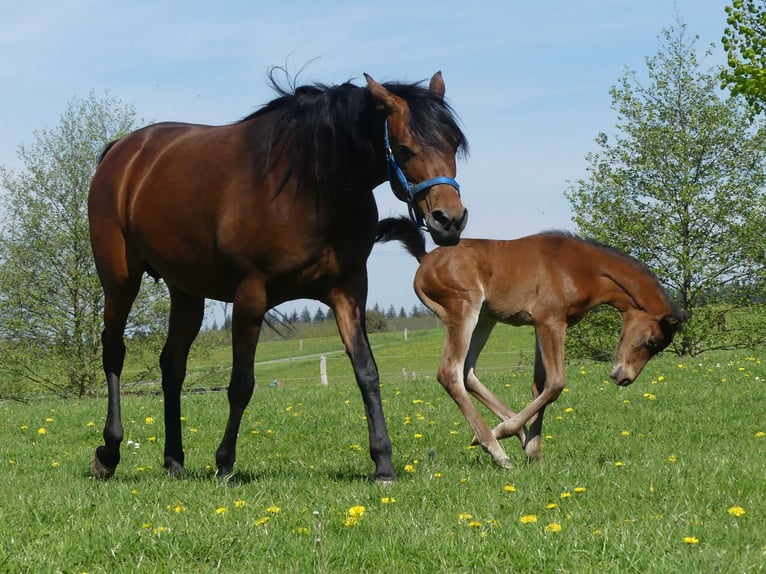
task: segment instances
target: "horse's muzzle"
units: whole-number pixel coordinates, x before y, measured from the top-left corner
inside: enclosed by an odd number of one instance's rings
[[[436,244],[442,246],[454,245],[458,243],[462,232],[466,227],[468,219],[468,210],[464,208],[459,217],[450,217],[444,212],[440,210],[434,210],[426,216],[425,221],[428,231],[431,237]]]
[[[628,386],[634,382],[635,377],[630,377],[625,370],[622,365],[619,365],[614,367],[609,376],[614,380],[616,384],[623,387]]]

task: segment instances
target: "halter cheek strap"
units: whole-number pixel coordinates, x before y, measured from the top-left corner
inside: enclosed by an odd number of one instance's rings
[[[388,178],[392,189],[394,192],[394,179],[396,179],[400,185],[405,191],[407,197],[406,202],[408,206],[410,217],[413,222],[421,228],[426,229],[426,226],[422,216],[416,214],[413,204],[414,198],[420,192],[436,185],[442,184],[446,184],[455,188],[460,196],[460,187],[455,179],[445,176],[439,176],[427,179],[419,183],[415,184],[408,181],[404,173],[397,163],[390,144],[388,132],[388,123],[386,119],[384,123],[384,142],[386,157],[388,168]]]

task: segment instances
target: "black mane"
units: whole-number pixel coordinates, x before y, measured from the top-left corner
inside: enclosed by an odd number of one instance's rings
[[[270,83],[279,96],[242,120],[248,122],[273,113],[276,117],[266,157],[272,164],[288,153],[290,166],[301,175],[316,183],[337,183],[351,164],[369,166],[375,160],[374,153],[377,138],[382,138],[383,112],[376,110],[376,105],[368,88],[354,85],[349,82],[337,85],[315,84],[284,88],[275,81],[272,74]],[[467,155],[467,141],[449,105],[418,82],[409,84],[392,82],[383,84],[388,90],[407,101],[410,109],[412,131],[423,147],[435,147],[443,141],[450,143],[463,155]]]

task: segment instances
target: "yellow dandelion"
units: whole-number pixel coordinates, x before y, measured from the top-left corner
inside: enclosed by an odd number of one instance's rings
[[[219,515],[222,515],[228,512],[228,508],[226,507],[218,507],[217,509],[216,507],[215,513]]]
[[[558,505],[557,503],[550,503],[546,505],[546,509],[551,510],[555,509],[559,506]]]
[[[423,437],[422,433],[415,433],[414,436],[414,438],[419,439]]]
[[[145,417],[144,421],[146,425],[150,425],[154,424],[154,420],[153,417],[149,416],[148,416],[146,417]]]
[[[348,513],[349,516],[355,516],[359,517],[363,516],[366,510],[365,506],[360,505],[356,505],[349,508]]]
[[[661,375],[657,377],[657,381],[659,382],[663,382],[665,379],[666,378],[662,375]]]
[[[516,492],[517,490],[515,486],[509,484],[504,486],[504,491],[509,492]]]
[[[39,435],[45,435],[47,431],[45,430],[47,429],[40,427],[42,428],[39,428],[37,432],[38,432]]]
[[[570,407],[568,407],[565,409],[565,413],[570,413],[574,412],[574,408]]]
[[[9,459],[8,462],[8,464],[13,465],[17,464],[16,463],[16,461],[12,459]]]
[[[460,521],[464,521],[469,520],[473,518],[473,515],[469,513],[460,513],[458,517]]]
[[[53,461],[51,464],[52,467],[55,468],[60,466],[60,462],[56,461]]]
[[[621,436],[630,436],[631,432],[627,430],[623,430],[622,432],[621,430]]]
[[[22,425],[18,428],[20,428],[20,430],[27,430],[29,428],[28,425]]]
[[[261,526],[266,524],[270,519],[270,517],[266,516],[257,520],[255,523],[256,526]]]
[[[537,516],[532,514],[528,514],[520,517],[519,521],[523,524],[536,523],[537,521]]]
[[[245,507],[247,503],[246,502],[245,500],[236,500],[234,503],[235,507],[237,508],[241,508]]]
[[[154,532],[157,536],[158,535],[167,531],[168,531],[168,528],[164,526],[160,526],[156,528],[155,527]]]
[[[479,521],[473,520],[469,522],[466,525],[472,528],[480,528],[482,527],[482,523]]]
[[[668,461],[671,462],[676,462],[677,460],[677,456],[676,454],[672,454],[668,456]]]
[[[762,431],[759,431],[755,433],[755,437],[758,438],[763,438],[765,435],[766,437],[766,432]]]
[[[683,538],[683,542],[687,544],[688,545],[695,545],[699,543],[699,539],[695,537],[689,536]]]
[[[742,516],[746,513],[745,509],[739,506],[733,506],[728,509],[728,513],[733,516],[738,517]]]
[[[562,529],[561,524],[557,523],[552,523],[545,526],[545,531],[550,532],[558,532]]]
[[[566,499],[571,497],[571,493],[569,492],[563,492],[560,496],[561,499]]]
[[[275,506],[269,506],[266,510],[267,513],[272,514],[277,514],[281,512],[281,510],[279,507]]]
[[[413,465],[412,464],[408,464],[404,466],[404,468],[405,472],[410,473],[414,473],[415,471],[415,469]]]
[[[440,478],[444,475],[440,472],[435,472],[433,475],[434,478]]]
[[[616,468],[620,468],[624,466],[624,463],[620,461],[616,461],[614,464],[614,465]]]
[[[380,499],[383,504],[392,504],[396,503],[396,499],[393,497],[384,497]]]
[[[453,435],[457,435],[458,433],[459,432],[455,430],[451,430],[450,429],[449,434]]]
[[[586,488],[584,487],[575,487],[574,490],[575,493],[582,493],[586,491]]]
[[[88,427],[95,427],[95,422],[91,421],[90,421],[86,423],[87,428]]]

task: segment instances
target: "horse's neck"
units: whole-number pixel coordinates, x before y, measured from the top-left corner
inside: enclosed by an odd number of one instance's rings
[[[618,254],[605,251],[604,262],[598,271],[610,284],[607,290],[605,303],[613,306],[622,312],[632,309],[642,309],[648,311],[658,311],[667,306],[665,297],[655,278],[646,270],[636,263]]]

